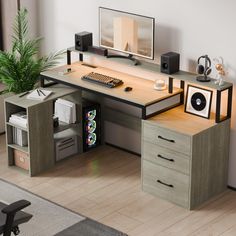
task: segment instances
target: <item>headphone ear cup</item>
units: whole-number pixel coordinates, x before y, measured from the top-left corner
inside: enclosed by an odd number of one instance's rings
[[[212,71],[212,69],[211,68],[207,68],[205,72],[206,75],[209,75]]]
[[[203,65],[198,65],[196,69],[196,72],[199,74],[203,74],[205,70],[205,69]]]

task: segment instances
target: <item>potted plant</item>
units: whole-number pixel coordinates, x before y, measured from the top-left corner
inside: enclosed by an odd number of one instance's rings
[[[0,51],[0,82],[2,82],[4,86],[4,90],[0,91],[0,133],[4,131],[4,119],[3,104],[4,98],[9,96],[13,93],[16,94],[31,90],[35,87],[36,83],[41,72],[55,66],[60,58],[63,52],[61,51],[50,55],[45,57],[38,57],[39,47],[42,38],[30,39],[28,33],[28,27],[27,10],[24,8],[17,13],[13,27],[12,46],[11,50],[8,52],[4,51]]]
[[[23,9],[19,10],[15,19],[15,22],[13,26],[12,47],[11,51],[7,52],[3,51],[0,51],[0,80],[7,88],[2,92],[12,92],[16,94],[31,90],[34,88],[39,76],[41,72],[55,66],[60,58],[63,52],[61,51],[50,55],[45,57],[38,57],[39,47],[40,42],[43,38],[30,39],[28,35],[28,28],[27,11],[24,7]]]

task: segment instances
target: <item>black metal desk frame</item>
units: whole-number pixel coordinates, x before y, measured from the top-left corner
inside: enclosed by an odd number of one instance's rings
[[[171,107],[165,108],[155,112],[148,114],[147,113],[147,109],[148,107],[165,100],[168,99],[173,96],[176,96],[177,94],[170,95],[169,97],[156,101],[145,106],[132,102],[126,100],[121,98],[117,98],[106,94],[103,94],[103,96],[110,98],[114,100],[120,101],[120,102],[140,108],[142,110],[142,114],[141,118],[144,119],[144,120],[161,113],[165,111],[180,105],[183,104],[184,92],[185,91],[182,91],[178,94],[180,94],[180,102],[176,104]],[[43,87],[48,87],[56,84],[59,83],[73,87],[83,89],[84,91],[88,91],[97,94],[102,94],[93,90],[92,90],[68,83],[65,81],[60,81],[54,78],[43,76],[41,74],[40,79],[40,86]],[[73,48],[69,48],[68,50],[67,48],[67,65],[71,65],[71,52],[75,50]],[[83,62],[83,52],[78,51],[79,55],[79,61]],[[52,81],[54,81],[46,84],[45,84],[44,80]],[[174,92],[169,90],[167,91],[171,94]]]
[[[216,90],[216,107],[215,122],[218,123],[222,122],[223,121],[231,118],[232,108],[232,103],[233,89],[233,85],[230,86],[226,88]],[[227,102],[227,115],[225,116],[221,116],[221,96],[223,91],[228,91]],[[170,77],[169,78],[169,93],[172,93],[173,87],[173,82],[174,78]],[[183,90],[185,86],[185,81],[181,80],[180,82],[180,86]],[[181,100],[183,103],[184,97]]]
[[[218,123],[231,118],[232,108],[233,84],[229,83],[228,87],[224,87],[212,88],[217,91],[216,92],[216,107],[215,122]],[[145,106],[124,100],[121,98],[117,98],[107,95],[103,95],[113,99],[116,100],[135,106],[142,109],[142,119],[147,119],[162,112],[171,108],[171,107],[169,107],[160,111],[154,112],[151,114],[147,115],[146,110],[149,106],[150,106],[157,103],[158,102],[155,102],[146,106]],[[181,79],[181,76],[178,76],[174,75],[173,77],[169,76],[168,82],[168,90],[169,94],[173,94],[173,83],[174,79],[180,80],[180,89],[181,87],[182,91],[180,94],[180,102],[174,106],[173,107],[178,106],[184,104],[184,95],[185,83],[186,81]],[[40,77],[41,81],[40,83],[42,87],[47,87],[57,83],[61,83],[78,88],[80,86],[72,85],[69,83],[58,81],[56,79],[43,76]],[[222,117],[221,112],[221,98],[222,92],[227,90],[228,92],[227,103],[227,115]],[[71,53],[75,51],[75,47],[72,47],[67,49],[67,65],[71,65]],[[79,51],[76,52],[79,54],[79,61],[83,62],[83,52]],[[45,78],[47,80],[53,81],[53,82],[46,84],[44,82]],[[85,90],[90,91],[94,93],[98,93],[98,92],[91,90],[83,88],[81,89]],[[189,81],[189,82],[194,83],[193,81]],[[188,74],[188,71],[184,73]],[[202,85],[206,85],[208,84],[204,84]]]

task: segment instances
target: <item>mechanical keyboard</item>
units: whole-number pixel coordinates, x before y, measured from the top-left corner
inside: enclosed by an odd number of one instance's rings
[[[111,88],[117,87],[118,86],[124,83],[123,82],[123,81],[119,79],[115,78],[105,75],[98,73],[92,72],[88,74],[83,76],[81,79],[84,80],[94,83]]]

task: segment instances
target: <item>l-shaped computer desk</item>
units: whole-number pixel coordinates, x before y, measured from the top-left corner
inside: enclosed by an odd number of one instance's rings
[[[214,81],[202,84],[195,79],[195,74],[181,71],[168,77],[168,89],[161,91],[157,91],[153,88],[154,82],[149,80],[128,74],[119,72],[119,69],[115,70],[90,64],[83,61],[83,55],[87,53],[90,57],[95,55],[85,52],[79,52],[79,62],[71,63],[71,53],[75,48],[69,48],[67,54],[67,65],[41,73],[41,85],[46,86],[44,79],[76,88],[79,90],[94,94],[99,97],[104,97],[121,102],[140,109],[140,123],[135,123],[141,126],[137,129],[141,132],[142,146],[141,150],[142,166],[142,189],[157,196],[171,201],[186,208],[191,209],[226,189],[227,185],[228,167],[230,122],[232,101],[232,84],[227,82],[222,86],[216,85]],[[185,82],[209,88],[215,92],[216,113],[211,115],[210,119],[206,119],[185,113],[183,107]],[[124,80],[124,84],[115,88],[108,88],[82,80],[81,77],[91,72],[96,72]],[[157,79],[160,74],[158,65],[142,62],[140,68],[156,73]],[[227,108],[224,116],[221,111],[221,95],[225,90],[227,93]],[[121,125],[128,122],[127,116],[117,116]],[[179,87],[173,87],[173,80],[179,80]],[[129,92],[123,91],[128,86],[134,89]],[[116,112],[116,107],[113,107],[114,111],[113,115],[120,114]]]

